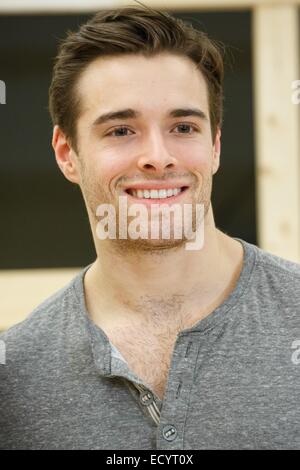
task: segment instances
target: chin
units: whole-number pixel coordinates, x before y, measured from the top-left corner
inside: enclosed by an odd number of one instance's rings
[[[162,253],[168,250],[176,250],[182,248],[188,240],[186,239],[158,239],[154,240],[148,239],[129,239],[120,239],[112,240],[117,248],[118,247],[123,252],[131,252],[136,254],[149,253]]]

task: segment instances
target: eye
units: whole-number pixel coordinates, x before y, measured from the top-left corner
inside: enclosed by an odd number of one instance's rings
[[[127,131],[132,132],[129,128],[124,126],[120,126],[107,133],[106,136],[117,137],[124,137],[129,135]],[[181,134],[187,134],[189,135],[193,133],[189,131],[191,130],[197,132],[199,132],[198,128],[194,125],[193,125],[186,123],[181,123],[176,126],[175,129],[177,128],[182,129],[180,130],[184,132],[178,132]]]
[[[183,129],[183,132],[178,132],[180,133],[187,134],[191,134],[191,132],[189,132],[189,129],[192,129],[194,131],[199,132],[199,131],[196,126],[186,123],[180,123],[182,124],[178,124],[174,129],[179,128]]]
[[[130,131],[130,129],[126,127],[122,126],[114,129],[105,136],[120,137],[122,137],[128,135],[127,133],[126,135],[126,131]]]

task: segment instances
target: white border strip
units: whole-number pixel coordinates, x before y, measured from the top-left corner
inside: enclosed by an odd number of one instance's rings
[[[50,13],[54,14],[59,13],[85,13],[97,11],[104,9],[115,8],[126,6],[135,6],[139,4],[131,0],[42,0],[0,0],[0,14],[27,14]],[[193,10],[197,11],[206,10],[210,10],[245,9],[249,9],[262,4],[262,0],[168,0],[168,3],[161,0],[141,0],[142,3],[150,7],[168,10]],[[280,5],[300,5],[300,0],[263,0],[263,4],[271,6]]]

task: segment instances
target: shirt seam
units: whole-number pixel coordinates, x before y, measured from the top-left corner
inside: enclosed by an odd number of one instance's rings
[[[282,266],[275,265],[268,261],[258,261],[257,265],[263,267],[268,267],[288,274],[299,279],[300,281],[300,274],[298,274]],[[299,268],[300,270],[300,266],[299,264]]]
[[[223,313],[220,318],[213,321],[213,324],[208,325],[203,329],[197,329],[193,330],[189,330],[185,333],[184,331],[182,336],[187,336],[192,333],[199,334],[199,333],[208,334],[210,330],[212,330],[219,325],[225,321],[230,321],[227,316],[228,312],[235,310],[238,306],[238,302],[243,298],[249,288],[249,287],[252,282],[253,275],[255,267],[258,265],[258,261],[257,252],[254,253],[255,259],[254,257],[253,263],[248,276],[244,280],[244,285],[239,293],[235,299],[233,304],[229,305],[227,309]],[[222,305],[219,306],[222,308]],[[218,306],[216,310],[219,308]],[[207,318],[209,318],[209,314],[208,316]]]

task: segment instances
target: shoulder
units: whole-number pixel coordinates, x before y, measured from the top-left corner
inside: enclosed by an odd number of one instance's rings
[[[252,264],[252,274],[258,274],[263,272],[273,277],[286,278],[290,280],[294,279],[296,283],[300,278],[300,263],[286,259],[282,257],[273,254],[255,245],[244,240],[239,238],[234,238],[243,244],[244,250],[244,261],[248,262],[249,260],[254,261]]]
[[[52,348],[58,340],[59,334],[64,330],[66,325],[70,323],[70,318],[77,311],[80,300],[76,288],[76,284],[82,280],[85,268],[65,286],[46,299],[33,310],[25,320],[0,334],[1,347],[5,347],[7,362],[14,363],[35,358],[43,351]]]
[[[270,277],[279,279],[281,281],[285,281],[294,283],[298,283],[300,280],[300,263],[286,259],[273,254],[260,248],[255,246],[256,254],[257,252],[256,262],[256,266],[260,271],[265,273]]]
[[[72,287],[71,285],[67,285],[46,299],[33,310],[24,321],[15,325],[0,335],[1,340],[12,340],[17,337],[19,339],[31,337],[49,329],[49,321],[52,325],[59,320],[59,315],[61,315],[63,311],[65,302],[71,293]]]
[[[251,259],[251,274],[247,285],[248,299],[253,303],[258,303],[261,308],[271,309],[273,311],[284,312],[299,320],[300,300],[300,264],[298,263],[273,254],[254,245],[241,240],[243,242],[247,260]]]

